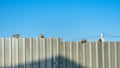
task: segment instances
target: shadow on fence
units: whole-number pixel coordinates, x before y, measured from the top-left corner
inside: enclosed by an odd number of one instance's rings
[[[53,57],[49,59],[41,60],[42,61],[33,62],[22,64],[17,65],[13,66],[8,66],[0,67],[1,68],[85,68],[81,65],[76,63],[77,62],[71,61],[68,59],[60,56],[58,57]]]

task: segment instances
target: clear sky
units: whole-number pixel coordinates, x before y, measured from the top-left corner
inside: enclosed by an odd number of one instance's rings
[[[39,37],[39,34],[44,34],[46,38],[47,36],[48,38],[52,37],[56,38],[59,37],[66,41],[78,41],[84,38],[85,38],[91,41],[96,41],[99,37],[100,33],[103,32],[106,40],[119,41],[120,41],[120,1],[112,0],[78,0],[80,1],[74,0],[0,0],[0,37],[12,37],[13,34],[21,34],[21,37]]]

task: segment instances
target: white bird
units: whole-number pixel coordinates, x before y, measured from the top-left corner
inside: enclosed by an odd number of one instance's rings
[[[101,33],[100,38],[103,43],[105,41],[103,33]]]

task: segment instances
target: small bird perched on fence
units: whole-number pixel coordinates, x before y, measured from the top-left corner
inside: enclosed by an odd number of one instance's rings
[[[20,34],[15,34],[14,33],[13,38],[19,38]]]
[[[40,38],[44,38],[44,35],[42,34],[40,34]]]
[[[85,39],[81,40],[81,43],[86,43],[87,41],[88,40]]]

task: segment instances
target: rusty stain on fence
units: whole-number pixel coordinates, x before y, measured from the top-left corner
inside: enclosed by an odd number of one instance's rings
[[[78,42],[64,42],[59,38],[0,38],[0,68],[8,67],[9,68],[120,68],[120,58],[119,60],[120,54],[119,55],[120,48],[120,42],[88,42],[84,43]]]

